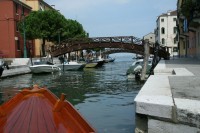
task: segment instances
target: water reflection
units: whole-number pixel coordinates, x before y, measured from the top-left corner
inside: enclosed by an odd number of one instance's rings
[[[135,112],[134,99],[142,85],[132,81],[127,80],[126,71],[133,62],[127,61],[123,61],[123,58],[121,61],[112,63],[105,64],[104,66],[97,69],[85,69],[82,71],[67,71],[54,74],[48,74],[36,75],[28,74],[15,77],[11,78],[3,79],[0,82],[0,98],[2,97],[3,101],[10,98],[15,94],[21,89],[26,87],[30,87],[35,84],[37,84],[40,86],[45,86],[49,89],[56,95],[60,97],[61,92],[67,94],[67,98],[96,129],[101,133],[108,133],[112,132],[119,133],[130,133],[134,132],[134,118]]]

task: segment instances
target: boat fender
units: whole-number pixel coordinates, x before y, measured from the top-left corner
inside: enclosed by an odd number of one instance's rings
[[[62,93],[60,99],[58,99],[54,106],[53,110],[54,112],[58,112],[61,111],[62,107],[63,108],[65,104],[64,100],[65,101],[66,94]]]

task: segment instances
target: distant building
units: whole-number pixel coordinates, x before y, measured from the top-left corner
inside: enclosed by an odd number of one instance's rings
[[[24,39],[22,35],[21,36],[19,32],[18,25],[19,21],[23,19],[24,16],[28,15],[31,11],[31,7],[25,4],[18,0],[0,0],[0,51],[1,55],[5,58],[20,58],[24,57]],[[28,55],[30,54],[30,50],[34,47],[34,41],[28,40],[27,39],[25,44],[27,49],[27,53]]]
[[[178,18],[177,21],[178,31],[178,35],[179,53],[180,57],[190,57],[199,58],[200,60],[200,9],[200,0],[189,0],[191,1],[183,0],[178,0],[177,3]],[[188,8],[189,7],[191,8]]]
[[[168,50],[171,56],[176,55],[177,55],[177,37],[176,39],[177,31],[176,21],[177,19],[177,11],[168,11],[168,12],[163,14],[159,16],[158,17],[156,23],[157,24],[155,32],[156,38],[155,40],[162,46],[166,47]]]
[[[146,39],[148,39],[150,43],[155,43],[155,34],[151,32],[151,33],[148,34],[143,37],[144,41]]]

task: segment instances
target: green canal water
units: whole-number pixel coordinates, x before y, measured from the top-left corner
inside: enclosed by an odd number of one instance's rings
[[[133,61],[132,56],[128,55],[122,56],[117,56],[115,62],[111,63],[107,63],[103,66],[98,68],[92,69],[85,69],[82,71],[67,71],[54,74],[36,75],[28,74],[0,80],[0,91],[3,92],[0,96],[2,101],[5,101],[11,97],[15,94],[21,89],[26,87],[30,87],[35,84],[37,84],[42,87],[45,86],[49,89],[56,95],[59,97],[61,93],[65,93],[67,96],[67,100],[71,102],[75,107],[92,126],[100,133],[133,133],[135,125],[135,109],[134,98],[138,93],[142,85],[131,80],[128,80],[126,76],[126,72],[129,67]]]

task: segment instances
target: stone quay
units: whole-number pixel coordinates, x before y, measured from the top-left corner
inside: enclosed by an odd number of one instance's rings
[[[134,100],[136,108],[136,123],[135,132],[138,133],[147,133],[145,132],[152,133],[200,133],[200,60],[192,58],[176,58],[178,59],[165,60],[161,60],[158,64],[154,70],[154,75],[150,76]]]

